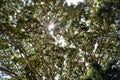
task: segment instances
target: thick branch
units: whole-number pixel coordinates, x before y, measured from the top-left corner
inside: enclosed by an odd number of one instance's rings
[[[11,71],[11,70],[6,69],[2,67],[0,67],[0,71],[3,71],[7,74],[14,77],[17,76],[18,78],[18,74],[16,74],[16,73]]]

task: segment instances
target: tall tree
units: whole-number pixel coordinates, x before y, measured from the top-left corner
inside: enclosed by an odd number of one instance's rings
[[[119,60],[119,46],[116,47],[116,36],[115,32],[119,25],[119,4],[118,6],[119,1],[105,0],[87,0],[83,3],[79,3],[78,5],[72,5],[68,6],[64,0],[15,0],[17,1],[11,0],[1,0],[0,11],[0,17],[1,15],[0,22],[0,71],[4,72],[11,77],[11,80],[40,80],[80,80],[82,75],[83,76],[87,75],[93,77],[90,79],[98,79],[103,80],[103,73],[99,71],[104,69],[111,60]],[[99,74],[94,76],[94,73]]]

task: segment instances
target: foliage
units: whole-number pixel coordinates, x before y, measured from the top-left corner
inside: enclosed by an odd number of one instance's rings
[[[88,72],[87,75],[83,76],[82,76],[81,80],[97,80],[95,79],[100,80],[119,80],[120,78],[120,61],[117,61],[116,60],[108,62],[107,67],[106,65],[105,69],[102,69],[100,65],[98,65],[95,61],[95,63],[91,65],[87,72]]]
[[[107,66],[112,67],[111,65],[108,65],[109,62],[114,61],[118,61],[120,57],[119,56],[119,47],[120,46],[116,47],[116,36],[115,32],[119,25],[119,19],[120,13],[119,15],[120,10],[119,1],[109,0],[87,0],[83,3],[79,3],[78,5],[72,5],[68,6],[64,0],[15,0],[17,1],[11,0],[0,0],[1,5],[0,6],[0,45],[0,71],[4,72],[11,77],[11,80],[68,80],[79,80],[83,77],[83,80],[97,80],[95,79],[101,80],[106,79],[104,80],[109,80],[109,74],[118,74],[119,70],[115,71],[115,73],[108,72],[111,68],[107,68]],[[52,25],[53,29],[48,28]],[[60,43],[60,40],[64,41]]]

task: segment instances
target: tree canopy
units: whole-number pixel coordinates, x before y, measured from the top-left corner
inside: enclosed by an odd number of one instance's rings
[[[120,21],[120,0],[85,0],[83,3],[79,1],[78,5],[68,5],[65,0],[0,0],[0,71],[5,73],[6,75],[10,76],[9,80],[119,80],[120,78],[119,74],[120,74],[119,64],[120,52],[120,46],[116,46],[117,42],[116,37],[116,31],[119,27]],[[5,79],[8,80],[8,78]]]

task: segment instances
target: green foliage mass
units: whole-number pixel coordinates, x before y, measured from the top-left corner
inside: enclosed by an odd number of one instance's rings
[[[86,0],[82,3],[81,1],[78,5],[72,5],[74,4],[69,5],[63,0],[0,0],[0,70],[10,77],[8,80],[115,80],[120,80],[114,77],[115,75],[119,75],[119,65],[113,70],[112,66],[116,65],[116,64],[120,57],[120,51],[119,47],[120,46],[116,47],[116,36],[115,32],[118,27],[119,29],[120,4],[120,0]],[[115,63],[110,65],[109,63],[116,61]],[[49,29],[52,24],[53,29]],[[112,69],[113,73],[109,71]],[[112,74],[114,76],[109,76]]]

